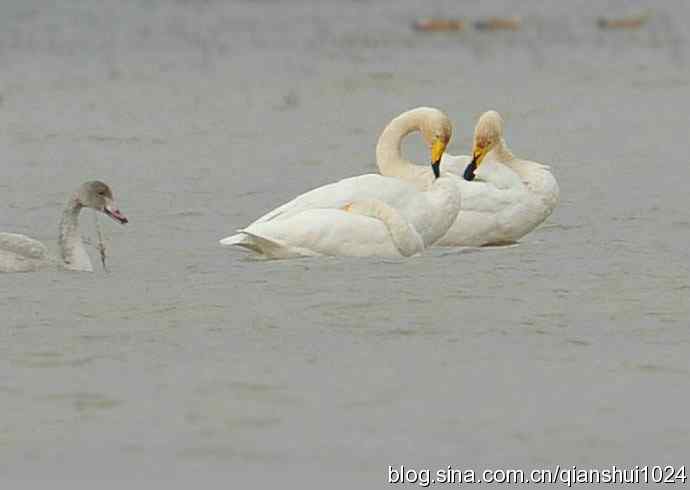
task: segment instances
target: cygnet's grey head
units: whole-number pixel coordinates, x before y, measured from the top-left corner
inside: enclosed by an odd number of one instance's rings
[[[107,215],[120,224],[126,224],[128,220],[115,204],[112,192],[108,185],[100,181],[90,181],[81,185],[76,194],[76,199],[81,206],[91,208],[101,212]]]

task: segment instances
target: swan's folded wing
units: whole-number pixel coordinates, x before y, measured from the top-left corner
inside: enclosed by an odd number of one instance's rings
[[[541,198],[548,211],[547,215],[551,213],[558,203],[560,192],[559,186],[553,174],[549,171],[550,166],[540,163],[526,160],[522,160],[521,165],[531,169],[530,174],[530,181],[528,185],[531,191]]]
[[[342,186],[342,181],[319,187],[302,194],[290,201],[276,208],[255,220],[249,226],[267,222],[280,218],[287,218],[307,209],[311,209],[321,207],[336,207],[347,203],[347,199],[339,199],[338,196]]]
[[[468,211],[495,214],[500,212],[523,201],[527,192],[525,186],[519,186],[507,189],[499,189],[492,183],[477,181],[469,182],[460,180],[459,184],[462,202],[461,209],[462,212]]]
[[[42,259],[48,256],[48,251],[44,244],[39,241],[20,234],[8,233],[0,233],[0,250],[3,250],[14,253],[24,258],[37,259]]]
[[[309,209],[290,217],[251,225],[241,233],[247,234],[258,254],[274,258],[315,255],[342,256],[371,256],[400,257],[400,253],[391,240],[391,236],[383,222],[378,219],[338,209]]]
[[[376,174],[367,174],[348,178],[316,188],[301,195],[281,206],[269,212],[252,222],[249,226],[274,220],[288,218],[308,209],[339,208],[355,200],[376,198],[389,203],[399,202],[402,196],[408,192],[414,192],[414,187],[397,179]]]

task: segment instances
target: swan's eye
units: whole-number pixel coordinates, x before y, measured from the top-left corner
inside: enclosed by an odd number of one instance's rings
[[[101,196],[105,196],[105,194],[106,194],[104,190],[102,190],[98,192],[98,195]]]

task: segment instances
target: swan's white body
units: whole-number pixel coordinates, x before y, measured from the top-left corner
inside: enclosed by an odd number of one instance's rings
[[[476,179],[469,182],[462,177],[465,169],[472,159],[468,156],[454,156],[444,153],[441,163],[441,172],[452,176],[462,197],[462,209],[447,234],[435,244],[442,246],[476,246],[505,244],[515,242],[541,224],[553,211],[559,200],[559,187],[548,166],[534,162],[516,159],[502,140],[502,126],[495,129],[499,137],[479,168],[475,171]],[[413,184],[420,190],[426,189],[434,177],[431,170],[395,156],[400,154],[400,141],[409,131],[409,121],[419,109],[413,109],[396,118],[384,129],[377,146],[377,164],[382,175],[396,177]]]
[[[374,174],[367,174],[313,189],[263,216],[236,234],[222,240],[222,244],[244,247],[265,258],[285,258],[316,255],[406,257],[420,252],[445,235],[460,209],[460,198],[455,185],[449,178],[441,177],[425,192],[419,192],[412,184]],[[341,209],[350,204],[352,208],[348,211]]]
[[[110,189],[103,183],[95,181],[85,183],[72,195],[64,209],[60,225],[60,231],[58,243],[60,251],[60,258],[52,256],[45,245],[39,241],[20,234],[8,233],[0,233],[0,272],[32,272],[52,267],[75,271],[92,272],[93,266],[84,246],[79,228],[79,215],[82,207],[91,207],[105,213],[120,223],[124,224],[128,221],[112,203],[112,195]]]
[[[455,156],[443,154],[441,169],[456,176],[456,182],[462,195],[462,208],[455,223],[444,237],[437,242],[437,246],[474,246],[507,244],[516,242],[546,220],[552,213],[559,201],[559,187],[548,166],[535,162],[516,159],[505,148],[490,152],[483,163],[476,172],[476,180],[468,181],[461,176],[472,158],[468,156]]]

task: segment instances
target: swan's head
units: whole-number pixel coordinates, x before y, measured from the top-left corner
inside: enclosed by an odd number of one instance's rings
[[[106,214],[114,220],[121,224],[126,224],[128,220],[115,204],[113,198],[112,192],[108,185],[100,181],[91,181],[83,184],[78,190],[76,194],[76,199],[81,206],[91,208]]]
[[[501,142],[503,137],[503,120],[499,113],[493,110],[490,110],[481,115],[475,128],[473,146],[473,157],[471,162],[466,169],[464,175],[464,179],[472,181],[475,177],[475,172],[487,154]]]
[[[437,178],[439,177],[439,169],[441,158],[452,136],[452,124],[447,115],[438,109],[430,108],[424,108],[424,117],[422,117],[419,127],[421,134],[431,153],[431,162],[434,173]]]

